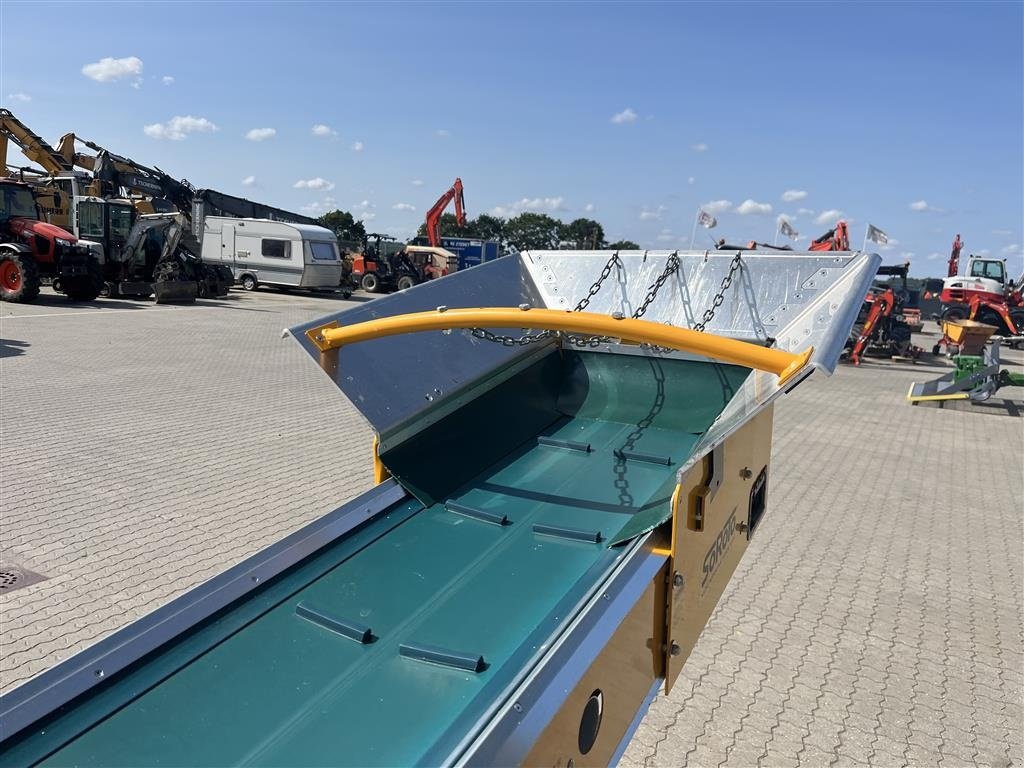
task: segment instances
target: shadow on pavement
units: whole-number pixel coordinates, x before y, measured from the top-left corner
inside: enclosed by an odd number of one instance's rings
[[[10,339],[0,338],[0,358],[13,357],[23,355],[30,344],[26,342]]]

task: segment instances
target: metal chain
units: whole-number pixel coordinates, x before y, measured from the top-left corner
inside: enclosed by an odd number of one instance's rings
[[[705,311],[701,321],[693,326],[694,330],[704,332],[707,324],[714,318],[717,309],[723,304],[726,291],[731,287],[732,281],[736,272],[742,265],[741,254],[738,250],[730,265],[729,272],[722,279],[719,291],[714,297],[710,308]]]
[[[681,263],[676,250],[669,258],[663,271],[649,288],[644,300],[632,315],[633,318],[639,318],[643,316],[669,277],[679,269]]]
[[[558,332],[546,330],[538,333],[517,336],[496,334],[487,329],[478,327],[470,330],[473,337],[510,347],[525,346],[556,336]],[[644,299],[632,315],[633,319],[642,318],[670,276],[679,270],[681,263],[676,250],[669,258],[664,269],[649,287]],[[701,322],[694,326],[695,330],[704,331],[707,324],[714,318],[716,310],[724,303],[725,292],[730,288],[735,273],[742,265],[740,251],[731,262],[728,274],[723,278],[719,291],[712,300],[712,306],[704,312]],[[583,311],[600,290],[614,267],[625,270],[617,250],[608,260],[586,294],[574,307],[573,312]],[[615,338],[604,336],[582,336],[571,334],[563,334],[567,341],[576,346],[598,347],[602,344],[615,342]],[[656,351],[666,351],[669,349],[653,345],[644,345]]]
[[[484,328],[472,328],[471,336],[510,347],[519,346],[526,346],[555,336],[556,332],[547,330],[533,334],[525,334],[517,336],[495,334]],[[588,306],[592,299],[600,290],[604,282],[610,275],[613,267],[624,268],[617,250],[608,260],[602,269],[599,276],[590,287],[587,294],[576,305],[572,311],[577,312],[582,311]],[[584,346],[597,347],[612,340],[610,337],[586,337],[566,334],[567,341],[577,346]]]

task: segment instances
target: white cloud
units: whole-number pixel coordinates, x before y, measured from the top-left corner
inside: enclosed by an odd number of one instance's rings
[[[688,179],[688,185],[692,185],[696,182],[696,178],[692,176],[691,175]]]
[[[711,201],[700,206],[701,209],[711,214],[717,214],[725,212],[732,207],[732,202],[728,200],[721,200]]]
[[[985,256],[989,256],[991,252],[989,249],[983,249],[976,251],[973,255],[985,257]]]
[[[166,75],[161,78],[162,82],[165,86],[169,86],[175,82],[175,78],[172,76]]]
[[[351,146],[352,151],[359,152],[363,151],[364,147],[364,143],[361,141],[355,141]]]
[[[748,199],[735,208],[735,212],[741,215],[769,215],[772,211],[772,206],[767,203],[760,203],[750,199]]]
[[[451,136],[451,132],[446,129],[438,129],[434,131],[435,137],[442,138],[448,138]]]
[[[889,237],[887,243],[879,245],[879,249],[883,251],[890,251],[895,249],[900,243],[899,239]]]
[[[1004,229],[991,230],[993,235],[1004,236],[1008,236],[1013,234],[1012,230]]]
[[[816,212],[812,209],[804,208],[799,208],[797,212],[799,216],[813,216]]]
[[[1020,249],[1020,244],[1011,244],[1001,249],[1001,253],[1005,255],[1009,255],[1017,253]]]
[[[245,139],[255,142],[260,142],[272,138],[276,135],[276,129],[272,128],[255,128],[248,131],[245,135]]]
[[[673,240],[674,236],[671,229],[667,228],[662,229],[656,239],[660,242],[668,242]]]
[[[638,114],[628,107],[620,112],[615,114],[610,118],[610,122],[614,124],[623,124],[635,122],[638,118]]]
[[[830,209],[822,212],[815,220],[816,223],[823,226],[829,226],[833,225],[843,218],[844,212],[837,209]]]
[[[311,179],[297,181],[293,184],[293,188],[302,189],[309,189],[323,191],[329,191],[335,188],[335,184],[320,177],[316,177]]]
[[[786,202],[793,202],[805,199],[808,194],[805,190],[790,189],[785,191],[781,196],[781,199]]]
[[[899,258],[905,261],[909,261],[915,256],[915,252],[904,251],[899,254],[898,258]]]
[[[398,211],[407,211],[412,212],[416,210],[415,206],[407,203],[401,202],[403,203],[398,203],[392,206],[392,209]]]
[[[325,124],[313,124],[311,131],[314,136],[323,137],[337,136],[337,132],[329,126]]]
[[[251,187],[255,185],[257,180],[254,175],[250,175],[246,177],[241,181],[242,186]]]
[[[110,82],[131,77],[136,79],[142,76],[143,64],[142,60],[134,56],[120,58],[105,57],[96,62],[84,65],[81,70],[82,74],[98,82]]]
[[[366,199],[365,199],[352,207],[352,213],[356,219],[365,222],[369,222],[376,218],[376,214],[372,209],[376,207],[373,203]]]
[[[700,153],[706,152],[709,148],[708,144],[702,142],[691,145],[691,150]]]
[[[587,203],[584,207],[584,212],[589,213],[591,213],[595,211],[595,205],[592,203]]]
[[[936,252],[932,252],[925,258],[928,260],[937,260],[943,258],[943,254]]]
[[[909,206],[911,210],[919,212],[926,212],[924,211],[932,210],[929,205],[925,200],[921,200],[913,202]]]
[[[668,210],[665,206],[660,205],[655,209],[644,208],[639,215],[640,220],[645,221],[651,221],[660,220],[662,217]]]
[[[22,92],[16,92],[8,94],[8,99],[13,102],[28,102],[32,100],[31,96]]]
[[[566,210],[564,203],[564,197],[527,198],[523,198],[517,201],[503,205],[495,206],[491,211],[491,215],[505,218],[515,216],[524,212],[534,212],[551,213]]]
[[[143,130],[146,135],[155,139],[167,139],[177,141],[183,140],[191,133],[209,133],[219,130],[217,126],[207,119],[202,117],[190,116],[175,116],[165,123],[158,123],[145,125]]]
[[[411,181],[412,186],[420,187],[424,185],[424,181],[420,179],[415,179]]]

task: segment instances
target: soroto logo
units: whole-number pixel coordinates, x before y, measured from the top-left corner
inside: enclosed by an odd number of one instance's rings
[[[723,556],[730,545],[735,532],[735,518],[736,510],[734,509],[705,555],[703,563],[703,577],[700,587],[704,588],[717,569]]]

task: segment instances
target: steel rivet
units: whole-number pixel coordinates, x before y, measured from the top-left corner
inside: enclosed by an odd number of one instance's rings
[[[752,470],[748,467],[744,467],[740,472],[741,477],[745,479],[749,479],[752,475]]]
[[[675,656],[680,655],[681,651],[681,647],[676,643],[672,641],[670,649],[670,655]]]
[[[674,587],[678,588],[683,586],[684,582],[684,579],[681,573],[675,572],[673,579],[673,583]]]

